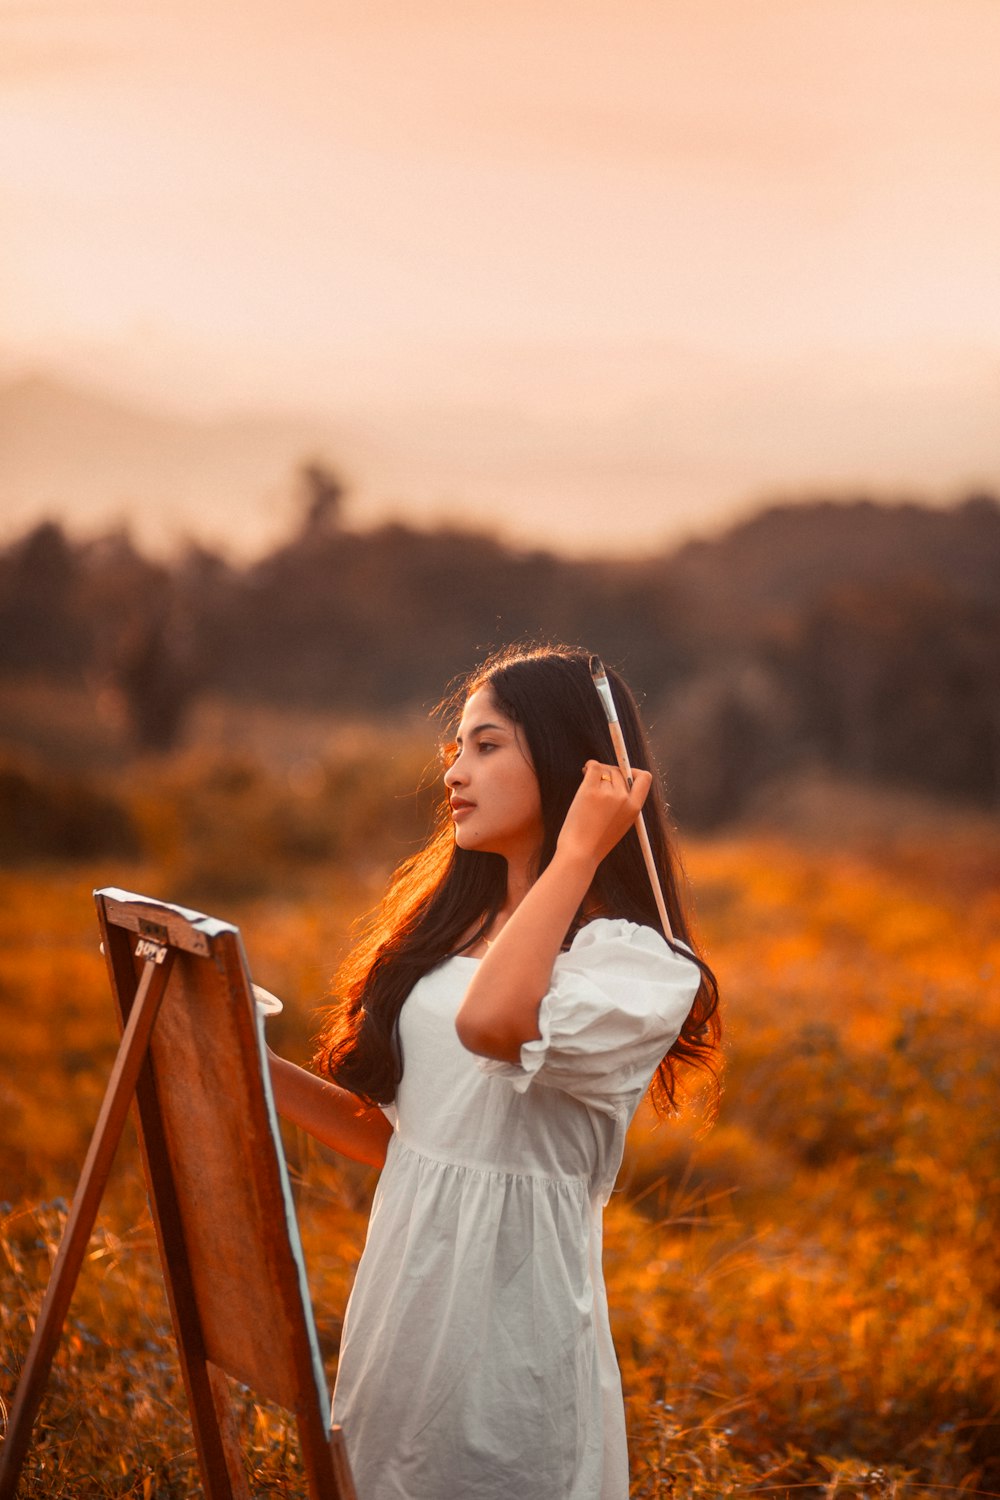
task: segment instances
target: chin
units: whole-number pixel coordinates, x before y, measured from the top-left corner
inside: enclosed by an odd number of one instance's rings
[[[455,842],[458,847],[470,852],[477,852],[492,853],[499,852],[489,838],[458,828],[455,832]]]

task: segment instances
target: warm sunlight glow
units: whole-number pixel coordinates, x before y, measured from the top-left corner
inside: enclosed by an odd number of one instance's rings
[[[350,473],[365,514],[468,515],[567,546],[628,550],[728,516],[768,492],[913,489],[937,498],[1000,480],[995,438],[1000,322],[1000,113],[995,109],[1000,13],[990,0],[763,3],[506,6],[496,10],[382,2],[350,12],[301,0],[283,8],[167,0],[152,11],[117,1],[101,7],[16,7],[0,16],[1,377],[16,382],[29,373],[190,419],[244,408],[309,416],[318,446]],[[77,480],[79,452],[53,453],[58,419],[0,458],[11,520],[20,523],[54,501],[92,521],[141,505],[151,523],[227,525],[228,459],[188,465],[179,483],[150,470],[143,485],[122,478],[109,448],[100,499]],[[263,541],[276,488],[299,454],[289,432],[240,506],[244,544]],[[0,387],[0,436],[29,419],[6,413]]]

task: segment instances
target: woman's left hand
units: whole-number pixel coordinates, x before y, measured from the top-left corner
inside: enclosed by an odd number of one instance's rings
[[[590,760],[585,764],[582,783],[569,808],[557,841],[557,850],[564,854],[592,861],[596,867],[637,821],[652,782],[652,774],[643,770],[633,770],[633,785],[630,791],[619,767]]]

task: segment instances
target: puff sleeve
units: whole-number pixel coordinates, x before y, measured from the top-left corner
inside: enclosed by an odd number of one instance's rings
[[[569,950],[557,957],[550,986],[538,1009],[540,1037],[522,1044],[519,1063],[480,1058],[482,1072],[506,1079],[518,1093],[539,1086],[562,1090],[588,1106],[614,1116],[635,1103],[648,1086],[657,1065],[677,1037],[691,1007],[700,982],[700,972],[693,959],[675,952],[657,931],[622,919],[598,918],[580,929]]]

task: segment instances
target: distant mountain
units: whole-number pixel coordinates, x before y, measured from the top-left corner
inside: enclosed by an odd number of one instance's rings
[[[320,457],[335,466],[357,445],[321,419],[245,415],[237,419],[204,421],[159,413],[39,376],[28,376],[0,388],[0,510],[10,531],[46,510],[87,529],[99,528],[138,511],[143,516],[143,533],[164,541],[177,532],[196,531],[204,537],[208,518],[213,539],[240,531],[253,534],[234,544],[244,555],[283,534],[288,520],[281,503],[295,467],[307,458]]]
[[[290,480],[301,461],[317,457],[347,480],[352,515],[360,522],[400,518],[425,527],[472,524],[577,556],[634,553],[702,523],[705,484],[713,494],[712,514],[727,507],[740,482],[715,455],[692,451],[677,426],[661,422],[651,401],[617,419],[590,420],[535,393],[521,401],[486,392],[474,380],[457,394],[400,387],[373,399],[343,390],[326,418],[319,391],[313,415],[249,410],[233,420],[200,420],[79,387],[49,371],[0,386],[0,541],[49,515],[78,532],[106,531],[126,520],[139,543],[161,551],[187,532],[244,558],[266,554],[287,532]],[[632,524],[624,534],[617,520],[627,510]],[[555,384],[563,364],[552,366]]]
[[[343,477],[348,493],[347,521],[356,527],[391,518],[427,529],[443,524],[482,529],[579,559],[658,557],[681,536],[702,535],[738,513],[759,482],[790,498],[789,515],[800,507],[798,475],[821,475],[825,468],[795,418],[794,392],[771,386],[757,392],[758,410],[742,409],[742,426],[721,443],[714,422],[708,430],[689,419],[684,380],[676,371],[667,381],[657,360],[637,371],[615,365],[621,395],[608,407],[591,399],[585,371],[579,376],[579,405],[558,398],[568,355],[532,359],[516,400],[472,369],[467,384],[426,389],[409,377],[374,399],[362,389],[316,390],[312,411],[246,411],[235,417],[204,419],[79,387],[49,370],[0,385],[0,544],[48,515],[78,534],[107,532],[126,521],[140,546],[163,552],[187,535],[242,560],[263,556],[282,542],[294,525],[293,474],[304,461],[317,459]],[[783,550],[782,519],[735,531],[727,544],[749,591],[771,577],[774,554]],[[926,455],[918,445],[892,472],[925,475],[928,489],[942,487],[932,442]],[[787,430],[763,449],[746,435],[758,419],[765,428],[777,408],[787,412]],[[884,456],[874,452],[850,472],[871,473],[875,495],[886,497]],[[962,444],[970,474],[995,472],[972,432]],[[697,583],[709,554],[691,551],[684,568]],[[831,479],[831,531],[834,537],[842,508],[838,483]],[[821,568],[826,542],[810,521]],[[790,586],[796,562],[774,579]],[[722,552],[708,567],[710,577],[722,567]],[[883,546],[873,522],[874,556]],[[702,384],[720,372],[701,368]]]

